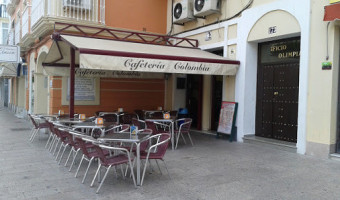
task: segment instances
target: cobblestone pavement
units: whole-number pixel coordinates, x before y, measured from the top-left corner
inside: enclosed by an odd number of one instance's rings
[[[180,144],[178,149],[173,151],[169,149],[165,157],[171,176],[171,180],[160,162],[164,175],[160,174],[155,164],[153,173],[146,176],[143,186],[135,188],[131,179],[124,180],[118,172],[118,179],[112,171],[108,176],[99,194],[95,194],[96,187],[90,188],[90,182],[95,172],[96,164],[90,169],[89,178],[81,185],[81,177],[85,170],[85,165],[80,171],[80,177],[74,178],[75,168],[70,172],[62,165],[58,165],[51,154],[44,147],[47,140],[47,134],[41,133],[32,144],[28,141],[31,125],[28,121],[17,118],[3,107],[0,111],[0,199],[37,199],[46,200],[61,199],[65,200],[78,199],[167,199],[175,200],[180,199],[191,200],[238,199],[242,200],[253,199],[340,199],[340,161],[322,160],[316,158],[283,151],[264,146],[240,143],[231,143],[224,139],[216,139],[211,136],[197,134],[193,135],[195,146]]]

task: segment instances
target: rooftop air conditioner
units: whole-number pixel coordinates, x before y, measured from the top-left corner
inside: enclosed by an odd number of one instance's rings
[[[186,22],[191,21],[195,19],[193,15],[193,0],[181,0],[173,4],[173,23],[176,24],[182,24]]]
[[[92,1],[94,0],[63,0],[63,6],[67,8],[83,9],[90,10],[92,6]]]
[[[215,13],[219,13],[220,12],[221,2],[220,0],[195,0],[194,5],[194,16],[199,17],[204,17],[211,14]]]

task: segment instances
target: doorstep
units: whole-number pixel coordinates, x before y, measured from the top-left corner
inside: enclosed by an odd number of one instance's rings
[[[208,131],[202,130],[190,129],[190,132],[194,133],[198,133],[203,134],[215,136],[217,135],[217,132],[215,131]]]
[[[338,153],[333,153],[331,154],[330,155],[330,159],[338,161],[340,161],[340,154]]]
[[[278,140],[267,138],[257,136],[253,135],[245,135],[243,138],[243,142],[246,143],[261,145],[263,145],[277,149],[296,153],[297,151],[296,143],[289,142],[285,141]]]

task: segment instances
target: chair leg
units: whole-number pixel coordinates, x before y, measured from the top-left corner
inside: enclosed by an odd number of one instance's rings
[[[73,146],[72,146],[67,158],[67,159],[64,165],[66,167],[69,160],[71,156],[71,154],[75,152],[75,150]]]
[[[31,141],[32,136],[35,130],[36,130],[35,127],[33,127],[30,132],[29,135],[29,141]]]
[[[124,171],[123,166],[124,165],[120,165],[120,171],[122,172],[122,176],[125,181]]]
[[[184,144],[186,144],[186,141],[182,133],[179,135],[181,135],[183,140]]]
[[[133,169],[136,161],[136,157],[134,160],[133,158],[132,167],[132,171],[130,173],[130,179],[132,175],[133,172],[134,174]],[[127,170],[126,168],[125,177],[127,174],[128,168]]]
[[[162,172],[159,165],[157,160],[155,160],[156,163],[161,174],[162,176]]]
[[[178,135],[177,138],[175,148],[176,150],[177,148],[180,135]],[[180,134],[179,132],[178,134]]]
[[[54,135],[53,136],[53,137],[48,149],[49,152],[52,152],[53,147],[56,140],[56,137],[58,136]]]
[[[32,135],[31,140],[29,141],[33,142],[40,129],[38,129],[40,128],[36,129]]]
[[[75,178],[76,178],[82,163],[84,158],[86,158],[84,156],[86,155],[83,155],[79,164],[77,170],[75,174]]]
[[[73,166],[75,162],[75,160],[79,151],[81,150],[79,149],[78,149],[75,154],[72,161],[70,166],[69,171],[71,171]]]
[[[93,179],[90,185],[90,187],[93,187],[95,180],[100,170],[101,166],[101,164],[99,164],[97,170]]]
[[[61,142],[58,152],[55,158],[56,161],[59,156],[61,149],[64,145],[63,146],[63,142]]]
[[[59,136],[56,141],[56,143],[53,154],[51,155],[55,155],[56,151],[60,141],[60,140]]]
[[[46,149],[48,145],[51,141],[53,136],[53,134],[51,131],[50,134],[45,146],[45,150]]]
[[[30,136],[29,141],[32,141],[33,136],[34,138],[35,132],[38,130],[34,128],[34,130],[33,130],[31,135]]]
[[[165,166],[165,167],[170,179],[171,179],[171,177],[167,167],[167,165],[164,159],[161,159],[163,162]]]
[[[129,164],[132,176],[135,188],[136,186],[137,188],[136,181],[133,170],[134,165],[132,165],[131,160],[129,160]],[[133,162],[134,164],[134,161]]]
[[[192,145],[193,146],[194,146],[193,142],[191,138],[190,133],[188,133],[189,138]]]
[[[59,161],[58,164],[60,165],[61,162],[66,149],[69,145],[70,144],[66,144],[65,146],[64,144],[64,148]]]
[[[107,169],[107,171],[106,171],[102,180],[96,192],[97,193],[98,193],[101,187],[104,182],[109,171],[111,167],[110,165]]]
[[[147,166],[148,161],[148,157],[147,159],[144,166],[142,177],[141,182],[141,186],[142,186],[145,174]]]
[[[84,175],[82,182],[83,184],[85,180],[89,169],[91,165],[94,158],[93,156],[89,161],[89,163]]]

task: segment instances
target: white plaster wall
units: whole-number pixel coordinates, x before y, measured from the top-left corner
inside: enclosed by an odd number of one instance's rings
[[[43,46],[40,50],[39,49],[38,56],[34,77],[34,98],[34,113],[42,113],[47,114],[48,112],[49,99],[48,86],[48,79],[46,84],[46,80],[47,76],[44,75],[43,70],[42,63],[45,58],[47,54],[48,50],[47,46]]]
[[[246,40],[251,29],[256,22],[265,14],[274,10],[282,10],[287,12],[294,16],[300,25],[301,33],[301,45],[300,68],[299,98],[298,119],[298,127],[297,150],[298,153],[304,154],[306,150],[306,114],[308,78],[308,60],[310,16],[310,1],[306,0],[277,0],[277,1],[252,8],[243,12],[242,16],[239,20],[238,26],[237,51],[237,59],[241,61],[240,68],[236,76],[236,101],[239,102],[239,110],[236,123],[238,130],[237,140],[241,142],[244,135],[255,133],[255,122],[256,100],[256,81],[257,59],[257,43],[250,43]],[[276,19],[280,21],[285,19]],[[277,38],[270,38],[273,40]],[[271,26],[269,23],[268,28]]]

